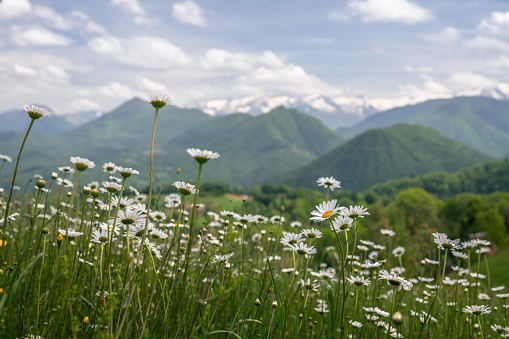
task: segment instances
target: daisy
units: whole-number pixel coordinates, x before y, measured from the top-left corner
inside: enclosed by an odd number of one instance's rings
[[[133,174],[139,174],[139,171],[135,170],[131,168],[116,166],[115,165],[115,169],[119,171],[119,172],[123,178],[128,178]]]
[[[284,223],[285,222],[285,218],[283,216],[277,215],[275,215],[271,217],[270,220],[271,223],[274,224]]]
[[[313,291],[318,291],[319,286],[320,286],[317,282],[317,280],[314,280],[312,283],[309,278],[307,281],[307,282],[302,279],[300,281],[301,286],[305,287],[305,289]]]
[[[94,230],[94,232],[92,234],[92,239],[89,241],[97,243],[106,244],[109,240],[108,230],[102,229],[100,230]],[[116,240],[116,238],[114,236],[112,240]]]
[[[257,215],[255,216],[256,218],[256,223],[261,224],[265,224],[267,223],[269,219],[265,216],[261,215]]]
[[[344,207],[338,206],[336,206],[337,201],[338,200],[334,199],[332,200],[323,202],[323,203],[316,206],[316,210],[312,211],[311,213],[312,217],[309,219],[314,221],[315,222],[320,222],[330,218],[333,215],[343,208]]]
[[[317,180],[318,186],[322,186],[328,188],[332,191],[336,188],[341,188],[341,182],[337,180],[332,177],[321,177]]]
[[[165,204],[165,207],[170,208],[172,208],[180,206],[181,200],[181,196],[175,193],[172,193],[167,196],[166,196],[164,200]]]
[[[188,195],[195,194],[196,192],[195,185],[190,184],[182,181],[178,181],[172,184],[179,190],[179,192],[183,195]]]
[[[126,208],[131,206],[135,203],[134,199],[129,198],[127,197],[123,197],[119,200],[120,199],[116,196],[113,196],[112,201],[111,203],[113,207],[122,208]]]
[[[112,193],[112,194],[118,191],[122,188],[122,186],[114,182],[106,182],[106,181],[101,183],[105,188],[108,192]]]
[[[331,279],[335,278],[335,270],[331,268],[330,268],[326,270],[320,270],[317,275],[323,279]]]
[[[469,313],[475,316],[491,313],[491,310],[489,306],[483,305],[473,305],[471,306],[467,306],[462,310],[464,314],[465,313]]]
[[[95,163],[85,158],[79,157],[71,157],[70,160],[75,166],[76,170],[82,172],[80,171],[84,171],[88,168],[93,168],[95,167]]]
[[[290,233],[286,233],[286,231],[280,241],[283,245],[288,246],[294,245],[300,242],[303,242],[304,240],[302,234]]]
[[[401,246],[400,246],[396,248],[392,251],[392,254],[396,257],[401,257],[405,252],[405,248]]]
[[[299,221],[294,221],[290,223],[290,227],[294,228],[295,227],[301,227],[302,225],[303,224]]]
[[[122,225],[125,229],[131,225],[141,224],[146,220],[144,219],[142,211],[137,208],[133,206],[129,206],[125,210],[119,210],[118,213],[117,217],[118,223]]]
[[[349,322],[353,327],[358,328],[362,327],[363,325],[363,324],[357,321],[355,321],[349,320]]]
[[[309,229],[305,229],[300,232],[301,234],[309,239],[317,238],[321,238],[323,234],[322,232],[317,229],[313,228]]]
[[[72,231],[71,230],[67,231],[59,228],[58,233],[61,234],[66,237],[70,240],[71,240],[79,236],[83,235],[83,233],[82,232],[78,232]]]
[[[150,217],[151,217],[155,220],[161,222],[159,221],[164,221],[166,218],[166,214],[164,212],[160,211],[151,211],[150,213]]]
[[[350,206],[350,208],[346,208],[342,209],[340,213],[341,215],[349,217],[353,219],[359,218],[363,218],[366,215],[371,215],[369,214],[371,213],[367,212],[367,208],[365,208],[362,206],[356,206],[354,207]]]
[[[216,255],[211,259],[211,263],[221,263],[226,261],[235,254],[233,252],[228,254],[222,255]]]
[[[350,284],[358,286],[366,286],[370,284],[370,280],[360,276],[359,277],[349,276],[351,277],[347,277],[346,279]]]
[[[91,266],[93,266],[93,263],[92,263],[81,258],[78,258],[79,261],[83,263],[87,264]]]
[[[159,109],[171,103],[171,99],[167,95],[159,93],[151,93],[153,94],[149,94],[149,95],[146,99],[154,108]]]
[[[112,162],[107,162],[103,164],[103,172],[110,173],[110,174],[114,174],[116,171],[116,165]]]
[[[240,214],[235,214],[234,218],[243,224],[245,224],[251,222],[255,222],[257,221],[257,217],[250,214],[238,215]]]
[[[337,233],[341,232],[342,231],[349,231],[350,229],[353,225],[353,219],[340,215],[337,217],[332,221],[331,230],[336,232]]]
[[[189,148],[186,150],[198,163],[202,164],[205,163],[209,160],[218,158],[221,156],[217,153],[209,150],[202,150],[195,148]]]
[[[29,117],[35,120],[38,119],[42,117],[49,116],[50,114],[48,110],[44,108],[38,107],[34,105],[30,106],[29,105],[25,105],[24,108]]]
[[[308,258],[312,255],[317,253],[316,248],[315,250],[314,246],[309,246],[301,242],[298,243],[293,245],[289,245],[290,247],[300,255],[304,255],[306,257],[304,258]]]
[[[168,237],[168,234],[167,234],[160,230],[155,228],[151,230],[151,236],[155,239],[164,239]]]
[[[408,281],[403,278],[396,275],[391,274],[386,270],[382,270],[378,280],[387,280],[387,284],[390,284],[396,286],[400,286],[408,288],[412,288],[413,284],[409,281]]]
[[[2,161],[11,163],[12,162],[12,158],[6,155],[0,154],[0,160],[2,160]]]
[[[448,238],[446,234],[442,233],[433,233],[434,238],[434,242],[437,244],[439,249],[447,249],[460,248],[459,243],[460,243],[460,239],[453,240],[449,239]]]
[[[382,235],[384,235],[389,237],[393,237],[395,236],[395,232],[391,230],[387,229],[381,229],[380,231]]]

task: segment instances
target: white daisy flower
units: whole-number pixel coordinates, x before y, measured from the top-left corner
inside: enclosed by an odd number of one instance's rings
[[[154,108],[158,109],[163,107],[171,103],[171,99],[167,95],[160,93],[151,93],[146,99]]]
[[[491,309],[489,306],[483,305],[474,305],[470,306],[466,306],[463,310],[462,309],[463,313],[469,313],[476,316],[486,314],[491,313]]]
[[[183,195],[188,195],[195,194],[196,192],[195,185],[190,184],[182,181],[178,181],[172,184],[179,190],[179,192]]]
[[[322,186],[328,188],[332,191],[336,188],[341,188],[341,182],[337,180],[332,177],[321,177],[317,180],[318,186]]]
[[[189,148],[186,150],[198,163],[202,164],[205,163],[209,160],[218,158],[221,156],[217,153],[209,150],[202,150],[195,148]]]
[[[345,207],[337,206],[336,205],[337,201],[338,200],[334,199],[332,200],[323,202],[315,207],[317,209],[311,212],[312,217],[309,219],[315,222],[320,222],[328,219],[339,211]]]
[[[24,108],[29,117],[35,120],[38,119],[42,117],[49,116],[50,114],[48,110],[44,108],[38,107],[34,105],[30,106],[29,105],[25,105]]]
[[[70,160],[75,166],[76,170],[82,172],[80,171],[84,171],[88,168],[93,168],[95,167],[95,163],[85,158],[79,157],[71,157]]]

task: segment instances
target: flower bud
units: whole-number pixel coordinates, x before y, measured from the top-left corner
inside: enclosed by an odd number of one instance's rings
[[[49,229],[47,228],[43,228],[41,232],[43,233],[41,234],[48,234],[49,233]]]
[[[260,306],[261,305],[261,301],[257,298],[254,302],[255,307],[256,306]]]
[[[40,179],[41,180],[37,180],[36,185],[39,189],[41,189],[45,187],[46,186],[46,182],[44,180]]]
[[[53,171],[51,175],[52,179],[57,179],[58,177],[58,173],[54,172]]]

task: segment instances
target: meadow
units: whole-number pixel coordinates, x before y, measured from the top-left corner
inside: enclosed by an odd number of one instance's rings
[[[196,162],[198,176],[192,183],[176,180],[168,193],[162,193],[153,181],[155,137],[160,110],[170,103],[168,96],[155,93],[146,100],[155,110],[150,151],[149,182],[143,187],[133,187],[129,182],[138,170],[107,162],[101,168],[91,159],[74,156],[47,177],[37,174],[27,183],[17,183],[16,176],[25,143],[38,141],[29,139],[31,127],[50,113],[46,109],[26,106],[27,117],[31,122],[15,158],[0,154],[0,171],[6,166],[15,166],[11,185],[0,193],[2,210],[0,250],[0,338],[369,338],[482,338],[509,337],[509,291],[503,284],[506,272],[504,220],[495,209],[483,213],[482,232],[461,232],[442,225],[416,221],[416,215],[433,216],[426,208],[432,205],[419,190],[407,191],[388,207],[394,222],[385,219],[376,205],[371,209],[365,204],[340,204],[341,182],[332,177],[316,177],[317,190],[312,199],[297,209],[294,201],[286,201],[275,194],[265,204],[265,209],[256,204],[257,196],[225,195],[221,197],[201,196],[200,181],[210,162],[221,162],[220,153],[190,147],[186,151]],[[460,204],[449,203],[441,207],[452,216],[461,215]],[[84,172],[93,174],[94,181],[83,183],[79,178]],[[409,210],[412,199],[420,210]],[[503,249],[496,255],[490,255],[499,248]],[[1,150],[13,154],[17,150]]]

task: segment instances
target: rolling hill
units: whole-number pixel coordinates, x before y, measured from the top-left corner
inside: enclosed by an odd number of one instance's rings
[[[453,172],[472,165],[488,161],[490,157],[452,140],[429,128],[404,124],[400,124],[387,128],[370,130],[350,140],[342,145],[305,166],[277,178],[273,182],[281,183],[296,187],[300,186],[315,187],[317,178],[323,176],[332,176],[341,181],[344,189],[354,191],[360,191],[378,183],[393,179],[411,177],[429,172],[440,171]]]
[[[497,100],[485,97],[456,97],[458,98],[435,100],[429,101],[415,105],[396,108],[370,116],[362,122],[348,129],[339,129],[338,132],[348,137],[352,137],[373,128],[382,128],[404,123],[425,126],[436,130],[446,136],[481,152],[500,158],[509,155],[509,105],[509,101],[503,100]]]
[[[196,178],[197,165],[185,150],[190,147],[213,150],[221,154],[220,160],[211,162],[206,165],[203,175],[204,181],[211,180],[246,187],[260,183],[272,177],[304,165],[341,144],[344,139],[314,118],[294,110],[279,108],[258,117],[241,114],[218,117],[212,117],[196,109],[181,109],[174,107],[165,108],[160,111],[156,133],[154,182],[168,184],[177,179],[176,172],[177,166],[182,169],[180,179],[187,180]],[[155,109],[137,98],[124,104],[113,111],[87,124],[81,125],[71,132],[50,136],[31,134],[25,148],[20,169],[21,178],[26,179],[36,171],[46,177],[59,166],[69,163],[69,156],[83,156],[95,162],[98,168],[84,173],[84,181],[89,177],[101,178],[102,174],[97,173],[104,162],[110,161],[140,170],[141,175],[132,177],[129,184],[146,184],[148,177],[149,150]],[[22,132],[8,132],[0,135],[0,149],[3,154],[15,156],[10,150],[18,150],[22,139]],[[0,179],[3,183],[7,181],[12,166],[5,166]]]

